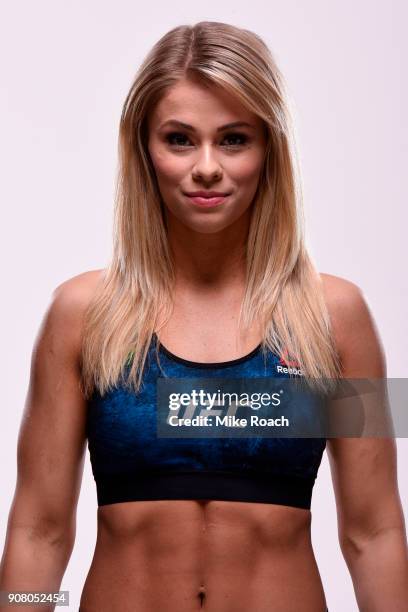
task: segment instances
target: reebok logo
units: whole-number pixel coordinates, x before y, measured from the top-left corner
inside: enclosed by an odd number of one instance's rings
[[[280,357],[279,364],[276,365],[276,371],[280,373],[288,374],[292,374],[300,376],[303,376],[303,372],[300,368],[300,365],[298,361],[290,356],[287,349],[285,349]]]

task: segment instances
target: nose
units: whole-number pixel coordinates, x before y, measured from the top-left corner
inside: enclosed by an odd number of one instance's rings
[[[202,179],[208,181],[221,177],[222,173],[222,169],[210,145],[202,147],[199,153],[192,171],[193,177]]]

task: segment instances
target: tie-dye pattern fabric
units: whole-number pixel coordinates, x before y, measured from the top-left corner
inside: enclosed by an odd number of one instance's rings
[[[213,499],[280,504],[309,509],[314,482],[319,468],[326,443],[325,438],[213,438],[156,438],[156,385],[158,377],[189,378],[197,377],[256,378],[288,375],[275,373],[280,357],[267,349],[264,355],[260,346],[242,358],[219,364],[200,364],[177,357],[161,345],[159,352],[161,370],[157,362],[154,335],[147,358],[142,387],[138,394],[119,385],[102,397],[96,390],[88,403],[87,425],[88,445],[92,469],[97,489],[98,505],[130,501],[162,499]]]

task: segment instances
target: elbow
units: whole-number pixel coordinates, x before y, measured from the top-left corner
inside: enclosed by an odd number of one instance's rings
[[[340,548],[344,558],[348,561],[358,558],[363,552],[369,538],[362,535],[359,535],[352,532],[344,532],[339,535],[339,542]]]
[[[7,528],[4,551],[0,566],[0,580],[1,588],[12,590],[22,590],[20,585],[25,584],[28,590],[46,590],[51,591],[58,590],[64,572],[72,553],[75,536],[75,530],[63,528],[61,524],[56,525],[53,521],[38,520],[27,523],[10,521]]]
[[[75,540],[75,533],[76,531],[75,526],[53,522],[54,521],[41,521],[29,527],[29,536],[33,541],[41,539],[42,541],[46,541],[50,546],[57,548],[65,548],[70,549],[73,547]]]
[[[405,543],[406,535],[404,522],[392,525],[383,525],[375,529],[368,531],[358,531],[345,530],[339,533],[339,543],[343,556],[348,563],[350,563],[361,557],[368,549],[372,550],[377,544],[381,550],[385,543],[389,541],[395,544],[400,540]]]
[[[76,529],[76,525],[75,521],[64,521],[50,517],[43,516],[30,520],[19,521],[10,517],[8,528],[9,533],[19,533],[23,534],[27,542],[34,544],[38,542],[45,543],[55,548],[63,548],[71,551],[75,541]]]

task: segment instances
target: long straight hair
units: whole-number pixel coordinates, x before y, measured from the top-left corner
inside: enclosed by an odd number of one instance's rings
[[[169,249],[163,203],[147,147],[147,114],[167,91],[182,78],[200,79],[204,84],[221,86],[263,120],[267,136],[266,154],[252,208],[246,251],[246,285],[239,316],[239,326],[249,327],[255,321],[262,331],[262,349],[268,347],[278,355],[290,355],[317,389],[327,390],[327,379],[337,379],[341,374],[340,359],[334,344],[329,317],[322,291],[322,281],[305,248],[302,185],[290,99],[281,73],[269,49],[257,34],[225,23],[204,21],[191,26],[182,25],[170,30],[153,46],[140,67],[124,103],[120,120],[118,150],[119,159],[116,183],[112,257],[96,293],[86,312],[84,323],[81,362],[83,392],[88,398],[95,388],[102,394],[117,383],[129,364],[127,383],[137,392],[140,388],[144,365],[160,315],[166,322],[172,313],[175,272]]]

